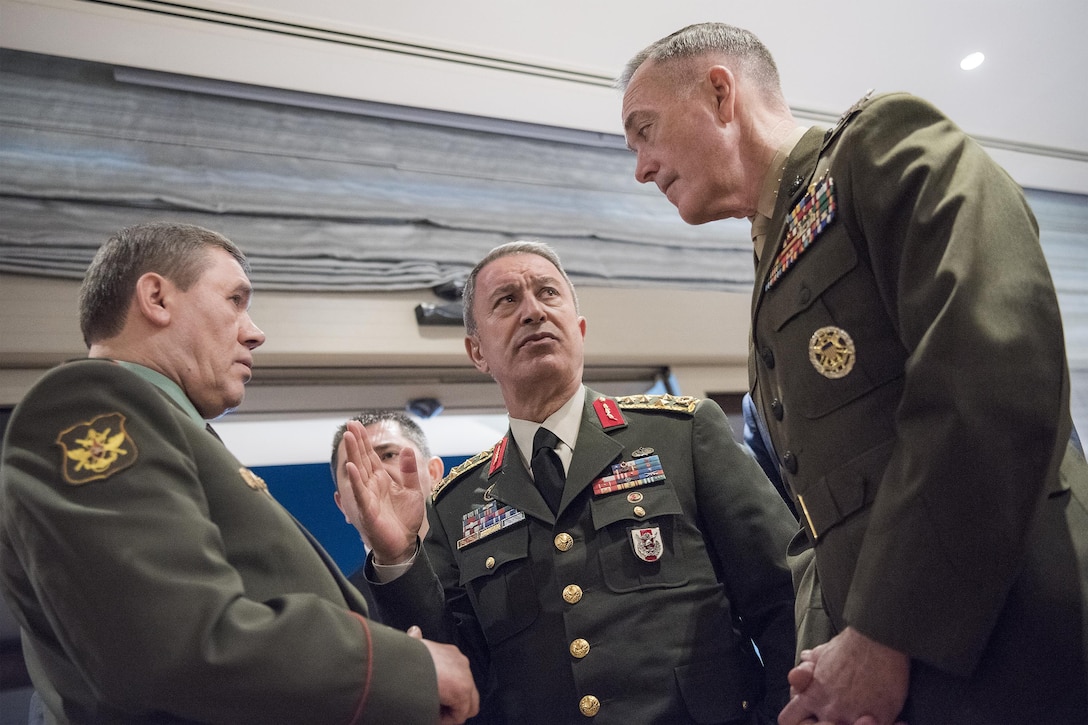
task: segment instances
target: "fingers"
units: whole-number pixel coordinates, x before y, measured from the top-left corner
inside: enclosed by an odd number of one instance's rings
[[[787,677],[789,683],[791,687],[791,691],[798,693],[802,692],[810,686],[814,678],[815,672],[815,664],[810,661],[804,661],[798,665],[791,669]]]
[[[344,437],[348,461],[356,463],[365,478],[369,478],[382,470],[381,462],[370,441],[369,435],[364,426],[356,420],[348,421]]]
[[[406,447],[401,450],[399,457],[399,464],[401,472],[405,474],[405,480],[409,480],[413,476],[417,475],[418,463],[411,448]]]
[[[422,633],[420,627],[414,625],[410,627],[406,632],[409,636],[422,641]]]

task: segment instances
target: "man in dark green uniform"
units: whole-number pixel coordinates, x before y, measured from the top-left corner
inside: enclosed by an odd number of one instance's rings
[[[434,493],[426,545],[417,549],[417,533],[424,509],[419,492],[397,484],[383,471],[360,425],[350,424],[345,439],[362,519],[374,551],[367,568],[384,615],[396,625],[419,624],[427,636],[458,643],[485,677],[495,678],[494,698],[506,723],[572,723],[591,718],[600,723],[749,723],[771,721],[789,693],[785,678],[794,654],[792,585],[783,555],[796,521],[752,458],[733,441],[726,417],[714,402],[666,395],[612,399],[582,385],[584,320],[578,313],[574,290],[550,247],[517,241],[493,250],[470,274],[465,292],[466,348],[476,367],[497,380],[510,416],[510,431],[495,447],[451,471]]]
[[[864,98],[831,129],[801,128],[789,112],[771,54],[752,33],[717,22],[685,28],[651,45],[628,63],[619,84],[625,88],[622,115],[639,182],[654,182],[692,225],[730,217],[752,219],[756,272],[749,367],[751,391],[804,525],[798,545],[798,573],[801,662],[789,677],[796,694],[779,719],[785,725],[806,721],[854,722],[863,715],[888,724],[900,715],[914,725],[926,723],[1088,723],[1088,470],[1069,414],[1069,381],[1058,305],[1033,218],[1020,189],[973,141],[931,105],[904,93]]]
[[[366,619],[366,604],[315,540],[269,494],[264,482],[235,459],[204,422],[241,404],[256,348],[266,339],[248,315],[251,290],[246,259],[230,241],[215,232],[187,225],[149,224],[123,229],[99,250],[80,289],[80,321],[90,358],[54,368],[28,393],[11,416],[5,439],[0,480],[0,584],[20,626],[27,665],[51,723],[435,723],[443,707],[444,722],[461,722],[475,710],[476,694],[466,659],[452,647],[416,639]]]

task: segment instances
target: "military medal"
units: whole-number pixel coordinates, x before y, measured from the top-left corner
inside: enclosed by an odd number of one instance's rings
[[[636,556],[644,562],[656,562],[664,552],[664,548],[660,532],[660,527],[656,524],[651,526],[641,526],[630,529],[630,535],[633,549]]]
[[[850,335],[844,329],[833,326],[828,326],[817,329],[810,338],[809,349],[809,360],[818,373],[829,379],[837,379],[845,377],[853,370],[856,360],[856,348]]]
[[[525,519],[525,514],[513,507],[500,504],[493,500],[470,511],[462,516],[463,536],[456,544],[459,550],[477,541]]]
[[[601,495],[661,481],[666,479],[658,454],[621,462],[611,466],[612,474],[596,479],[593,483],[593,491],[595,495]]]
[[[803,253],[835,218],[836,206],[833,181],[830,176],[826,176],[818,182],[814,182],[809,188],[805,195],[789,212],[785,242],[781,251],[775,261],[765,286],[765,291],[770,290]]]

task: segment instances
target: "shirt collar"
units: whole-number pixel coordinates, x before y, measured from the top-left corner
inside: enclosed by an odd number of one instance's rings
[[[528,469],[532,453],[533,442],[537,429],[542,426],[555,433],[563,445],[556,449],[565,466],[569,466],[574,444],[579,433],[586,395],[584,385],[579,385],[573,396],[542,423],[513,418],[509,419],[511,432],[517,445],[526,468]]]
[[[757,212],[770,219],[773,215],[782,179],[782,175],[791,153],[808,128],[804,126],[796,126],[787,136],[779,147],[766,175],[757,205]]]
[[[130,362],[117,360],[115,362],[158,388],[180,407],[196,422],[203,427],[206,423],[193,404],[187,397],[177,383],[163,374],[142,365]]]

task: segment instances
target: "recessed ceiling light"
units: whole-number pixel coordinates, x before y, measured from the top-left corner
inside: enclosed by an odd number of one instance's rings
[[[980,52],[975,52],[968,55],[961,61],[960,66],[962,70],[973,70],[979,67],[983,62],[985,58],[984,54]]]

